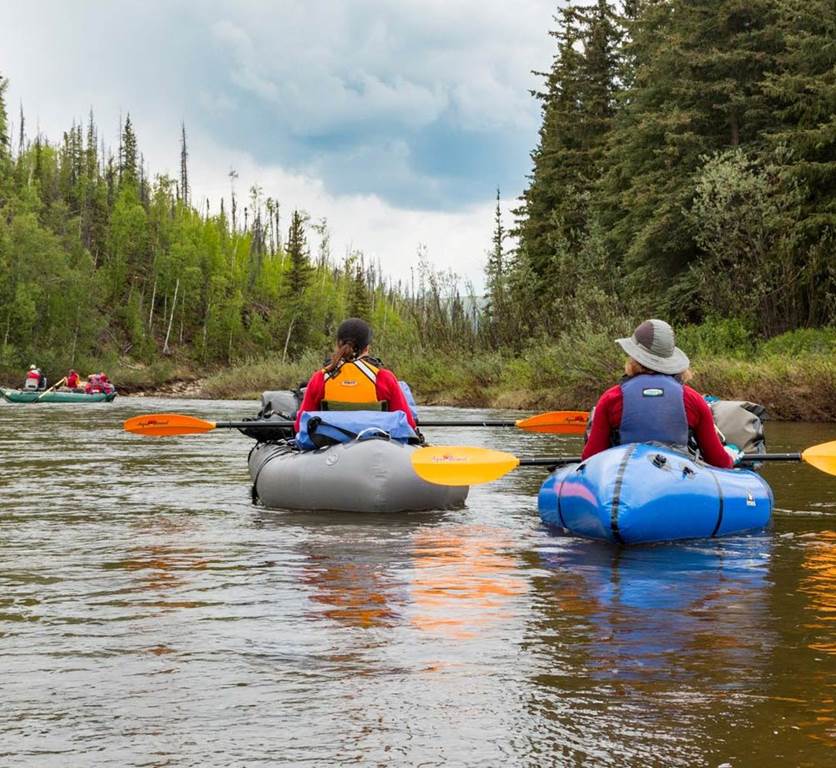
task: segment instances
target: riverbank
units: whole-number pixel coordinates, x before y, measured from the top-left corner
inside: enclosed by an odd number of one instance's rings
[[[624,357],[608,333],[589,333],[533,345],[520,354],[494,352],[417,355],[394,349],[382,359],[409,383],[420,404],[507,408],[529,410],[591,408],[602,391],[620,378]],[[803,330],[785,334],[757,344],[744,334],[733,335],[708,325],[684,328],[679,343],[692,354],[693,386],[700,391],[726,399],[747,400],[764,404],[773,420],[836,421],[836,329]],[[322,360],[312,353],[301,360],[290,364],[268,358],[218,371],[201,382],[201,394],[210,398],[258,397],[263,390],[297,387]]]
[[[619,379],[621,360],[588,359],[582,363],[568,363],[552,349],[543,349],[539,355],[504,358],[500,355],[449,358],[421,359],[393,367],[401,378],[409,382],[419,404],[533,410],[592,408],[602,391]],[[779,420],[836,421],[836,357],[809,352],[790,359],[774,356],[753,360],[718,357],[705,357],[694,361],[692,385],[700,391],[726,399],[748,400],[765,405],[771,418]],[[312,368],[282,364],[277,360],[262,360],[211,375],[200,384],[201,396],[217,399],[236,398],[258,398],[262,390],[294,387],[304,380]]]
[[[624,355],[612,341],[612,333],[597,332],[567,336],[532,345],[520,353],[501,352],[417,353],[410,349],[382,349],[381,357],[402,379],[409,382],[419,404],[533,410],[591,408],[602,391],[620,378]],[[694,388],[725,399],[748,400],[764,404],[773,420],[836,421],[836,329],[801,330],[756,343],[744,334],[729,334],[727,324],[721,333],[715,325],[685,327],[679,335],[679,344],[691,354]],[[258,399],[263,390],[298,388],[323,361],[322,353],[310,351],[300,359],[283,363],[280,356],[253,359],[220,369],[206,370],[185,359],[168,358],[148,365],[126,360],[111,361],[106,368],[122,395],[156,395],[216,399]]]

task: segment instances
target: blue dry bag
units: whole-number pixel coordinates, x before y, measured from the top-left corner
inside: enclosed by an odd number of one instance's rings
[[[302,413],[299,431],[296,436],[297,443],[302,450],[312,450],[357,439],[365,439],[380,437],[405,443],[418,440],[416,433],[409,424],[406,414],[402,411],[383,412],[377,411],[314,411]]]

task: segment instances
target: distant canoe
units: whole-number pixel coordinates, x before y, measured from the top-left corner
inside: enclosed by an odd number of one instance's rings
[[[53,391],[44,393],[35,391],[12,390],[0,388],[0,395],[10,403],[67,403],[82,404],[112,401],[117,396],[115,391],[109,394],[101,393],[88,394],[81,392],[71,392]]]

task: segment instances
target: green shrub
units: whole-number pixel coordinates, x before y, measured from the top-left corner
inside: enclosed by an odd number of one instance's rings
[[[817,329],[800,329],[788,332],[772,338],[762,344],[759,351],[763,356],[796,356],[802,354],[836,354],[836,327],[826,327]]]
[[[751,357],[755,349],[755,344],[751,331],[739,318],[711,318],[701,324],[684,326],[676,330],[677,344],[692,359],[714,356],[742,359]]]

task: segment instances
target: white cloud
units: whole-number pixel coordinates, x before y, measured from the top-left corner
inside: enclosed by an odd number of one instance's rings
[[[6,4],[0,29],[1,73],[10,78],[9,111],[16,123],[18,103],[24,104],[30,138],[37,126],[56,142],[74,119],[84,119],[91,106],[106,140],[115,145],[117,120],[130,111],[146,161],[154,172],[178,172],[180,122],[184,119],[189,134],[194,198],[209,197],[215,210],[220,194],[228,195],[228,169],[237,168],[242,197],[256,181],[287,209],[296,205],[330,221],[337,255],[349,244],[381,259],[386,272],[406,277],[418,243],[426,243],[435,262],[480,281],[485,252],[491,240],[493,186],[500,182],[504,197],[513,198],[523,189],[528,166],[524,153],[536,140],[538,108],[527,92],[538,83],[529,70],[548,68],[554,47],[546,32],[553,24],[554,0],[353,0],[349,2],[276,0],[152,0],[142,3],[39,1]],[[480,150],[466,157],[470,133],[490,137]]]
[[[538,113],[527,92],[533,83],[530,69],[548,66],[551,45],[546,35],[555,4],[547,0],[518,0],[514,2],[400,0],[396,3],[356,0],[349,4],[315,0],[305,3],[267,4],[255,1],[215,7],[223,17],[211,26],[214,34],[233,54],[232,78],[242,87],[285,108],[292,102],[296,130],[326,130],[344,126],[347,121],[385,118],[399,124],[419,126],[435,120],[449,107],[464,127],[516,126],[530,128]]]
[[[409,280],[411,267],[417,264],[418,245],[426,246],[428,257],[438,269],[451,269],[481,290],[483,265],[490,242],[495,203],[491,200],[456,212],[403,210],[390,205],[376,195],[332,195],[320,180],[300,174],[290,173],[280,167],[260,164],[244,152],[227,150],[205,136],[191,136],[190,141],[190,180],[194,191],[194,203],[201,206],[208,197],[211,211],[217,212],[222,196],[228,209],[230,197],[230,182],[224,169],[234,168],[238,175],[234,183],[241,210],[248,204],[250,187],[257,184],[265,196],[278,200],[282,207],[282,227],[285,231],[293,207],[306,211],[314,222],[326,217],[330,226],[332,258],[339,260],[350,250],[360,250],[371,260],[382,264],[385,272],[394,280]]]

